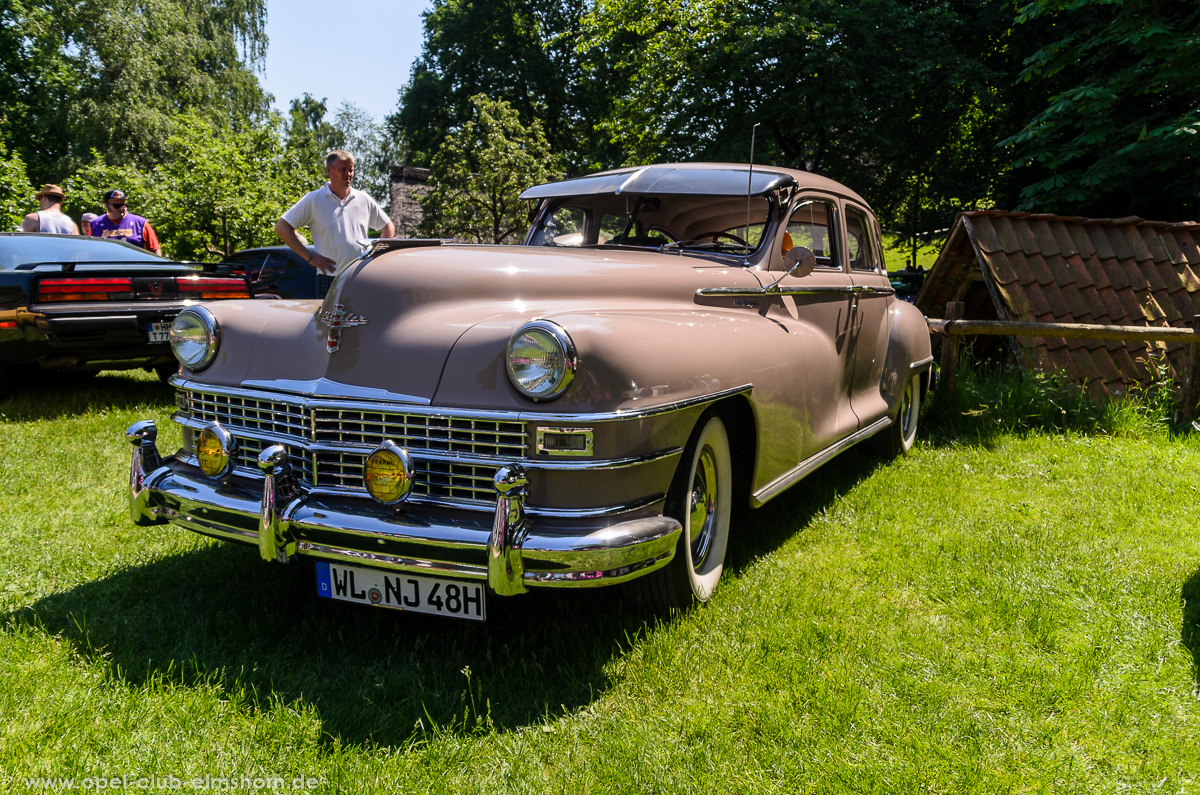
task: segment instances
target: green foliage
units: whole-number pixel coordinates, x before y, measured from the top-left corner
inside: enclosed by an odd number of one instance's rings
[[[496,243],[513,242],[527,228],[527,208],[518,196],[530,185],[561,178],[562,174],[538,122],[525,126],[515,110],[502,100],[493,100],[481,94],[470,98],[473,115],[464,125],[447,137],[433,159],[428,194],[420,198],[424,213],[422,234],[435,237],[451,237],[462,240]]]
[[[130,167],[109,165],[101,155],[67,180],[68,212],[103,211],[100,205],[103,192],[117,186],[130,193],[130,211],[147,217],[158,233],[165,255],[181,259],[206,260],[223,257],[242,248],[279,243],[273,232],[274,221],[299,197],[319,184],[321,178],[298,162],[295,155],[283,148],[279,121],[237,129],[215,126],[196,114],[180,117],[176,132],[167,140],[167,161],[147,173]]]
[[[1012,365],[998,366],[978,363],[965,351],[957,368],[954,400],[948,400],[943,390],[936,390],[930,402],[929,426],[937,439],[964,438],[985,441],[1002,434],[1037,432],[1070,432],[1120,436],[1155,436],[1177,432],[1175,417],[1178,404],[1174,382],[1165,359],[1153,359],[1146,364],[1152,374],[1151,383],[1144,386],[1135,384],[1120,400],[1097,402],[1088,395],[1082,383],[1070,379],[1063,373],[1033,373]]]
[[[260,61],[265,51],[265,0],[113,0],[103,3],[78,3],[71,0],[0,1],[0,75],[0,133],[23,157],[35,181],[57,181],[87,162],[93,149],[108,160],[149,169],[167,157],[167,141],[176,128],[180,113],[191,110],[213,123],[260,116],[266,112],[266,97],[249,65]]]
[[[234,129],[212,126],[197,115],[183,118],[168,142],[168,158],[154,173],[160,201],[158,225],[164,242],[177,257],[196,259],[221,258],[243,248],[278,244],[272,225],[294,201],[323,181],[300,163],[293,152],[283,150],[278,126],[272,125]]]
[[[1021,76],[1026,85],[1043,85],[1051,94],[1047,103],[1014,135],[1001,142],[1017,153],[1016,175],[1021,181],[1019,208],[1100,216],[1138,215],[1159,220],[1195,220],[1200,209],[1197,193],[1200,177],[1200,94],[1196,89],[1200,73],[1200,5],[1192,0],[1033,0],[1022,7],[1017,31],[1042,25],[1050,30],[1040,49],[1027,60]]]
[[[356,162],[354,182],[355,187],[370,194],[386,211],[390,204],[391,166],[401,159],[401,153],[397,149],[394,142],[385,135],[384,128],[366,111],[351,103],[343,102],[336,112],[332,124],[341,136],[341,147],[354,154]]]
[[[1011,37],[1012,3],[928,2],[877,0],[850,3],[701,0],[694,2],[611,0],[598,4],[586,19],[582,47],[588,63],[608,64],[616,104],[601,124],[629,153],[629,163],[668,160],[747,161],[753,124],[757,122],[756,160],[814,171],[845,181],[871,200],[885,227],[906,237],[947,226],[957,211],[976,207],[989,196],[1007,157],[993,143],[1019,126],[1020,112],[1032,91],[1011,87],[1026,44]]]
[[[26,175],[24,163],[18,153],[10,154],[0,139],[0,231],[12,231],[19,228],[23,216],[38,209],[38,205],[34,197]]]
[[[414,64],[409,83],[402,89],[397,112],[387,119],[389,136],[406,151],[408,164],[429,166],[444,137],[468,121],[473,113],[471,96],[481,93],[508,103],[527,126],[538,119],[552,148],[576,169],[593,170],[597,164],[611,164],[609,142],[597,126],[612,91],[593,63],[584,63],[577,48],[582,19],[592,0],[508,0],[484,3],[467,0],[434,0],[431,9],[423,14],[425,33],[422,54]]]

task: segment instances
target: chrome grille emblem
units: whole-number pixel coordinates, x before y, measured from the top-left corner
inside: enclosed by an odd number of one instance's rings
[[[336,303],[332,310],[323,312],[318,315],[318,321],[329,328],[327,343],[327,352],[332,353],[338,350],[340,346],[341,331],[343,327],[363,325],[367,323],[367,319],[363,316],[348,313],[342,303]]]

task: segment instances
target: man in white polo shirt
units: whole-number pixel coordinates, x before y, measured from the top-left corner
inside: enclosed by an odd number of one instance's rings
[[[352,153],[344,150],[334,150],[326,156],[327,183],[305,195],[282,215],[273,228],[288,247],[315,266],[320,273],[331,274],[360,255],[361,249],[355,240],[368,237],[368,230],[382,229],[381,237],[394,237],[394,225],[375,200],[365,193],[351,187],[355,163]],[[311,253],[297,235],[295,229],[310,226],[316,253]]]

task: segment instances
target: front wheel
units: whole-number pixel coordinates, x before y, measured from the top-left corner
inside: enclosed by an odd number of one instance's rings
[[[725,427],[718,416],[703,417],[699,430],[685,452],[667,500],[667,514],[679,520],[683,527],[673,559],[666,567],[636,581],[646,602],[654,609],[684,609],[697,602],[706,602],[715,590],[722,574],[729,535],[732,492],[732,468],[729,441]]]

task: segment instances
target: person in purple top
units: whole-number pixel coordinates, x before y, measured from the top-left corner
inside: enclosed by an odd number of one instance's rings
[[[117,239],[143,248],[157,255],[162,256],[162,249],[155,232],[146,218],[128,212],[127,207],[126,194],[119,189],[112,189],[103,194],[106,214],[97,218],[91,222],[90,232],[91,236]]]

